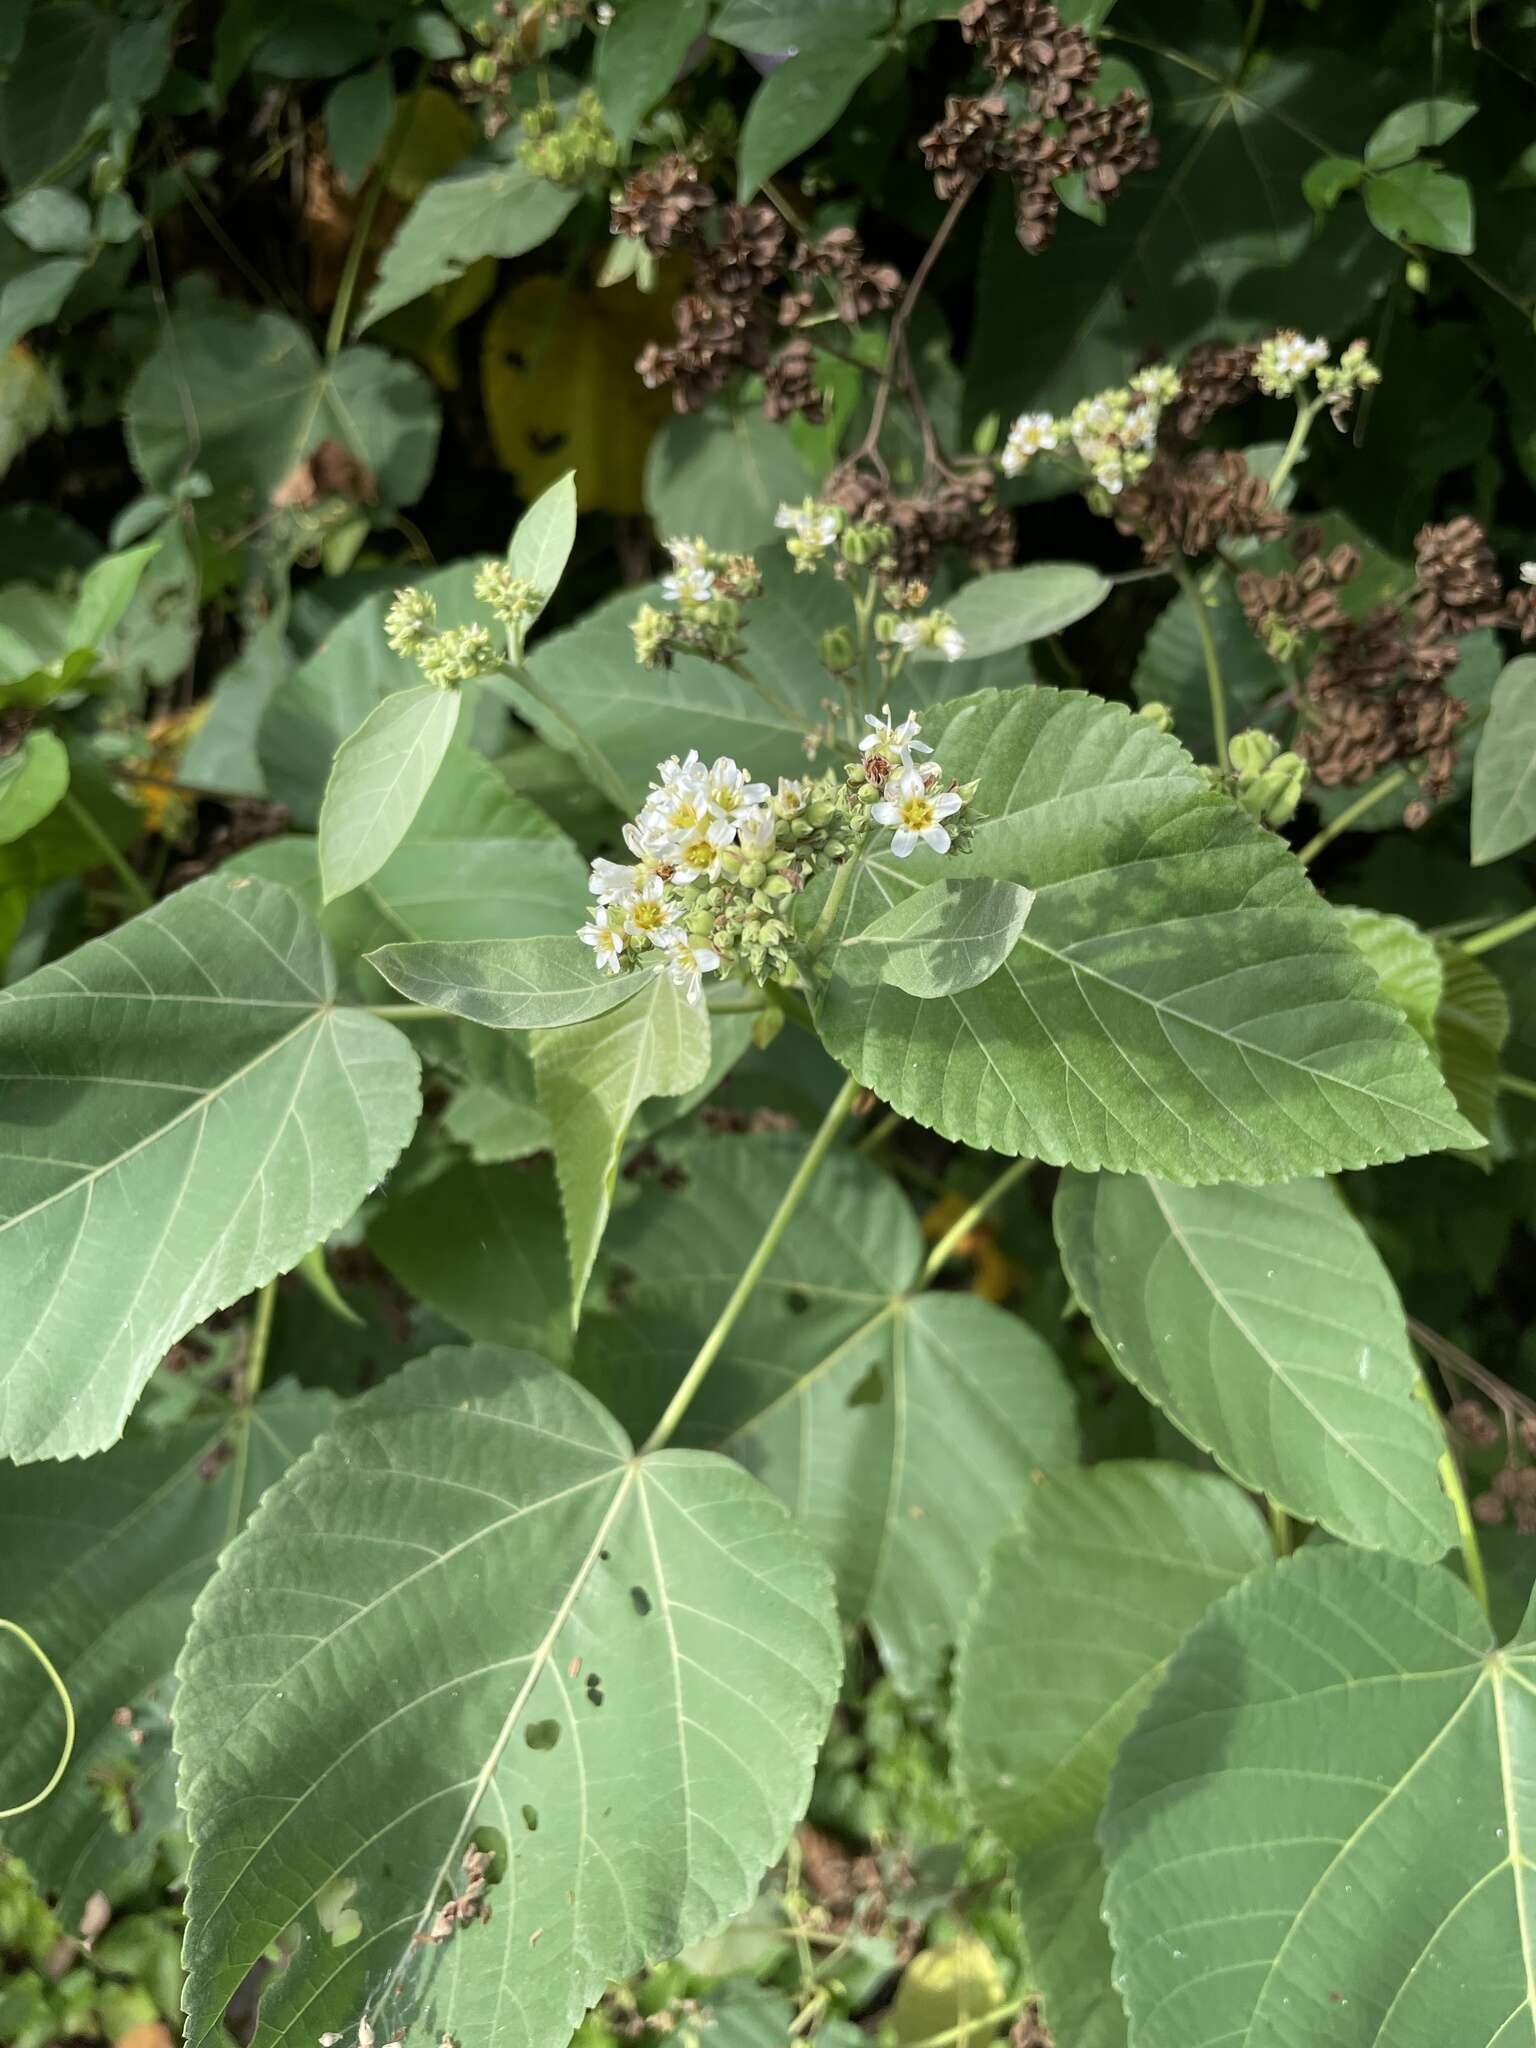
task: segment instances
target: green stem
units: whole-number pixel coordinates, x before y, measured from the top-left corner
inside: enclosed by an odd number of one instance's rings
[[[406,1002],[360,1006],[366,1014],[392,1021],[402,1021],[450,1018],[458,1013],[432,1006]]]
[[[1536,1101],[1536,1082],[1501,1071],[1497,1076],[1496,1085],[1499,1091],[1509,1093],[1526,1100]]]
[[[1407,770],[1398,769],[1343,810],[1299,850],[1297,856],[1303,866],[1309,865],[1317,855],[1367,813],[1408,780]]]
[[[1032,1156],[1014,1160],[966,1210],[933,1247],[920,1274],[919,1286],[927,1286],[941,1270],[955,1249],[1003,1197],[1036,1163]]]
[[[806,944],[806,950],[814,963],[818,951],[833,923],[851,879],[861,862],[870,841],[867,834],[851,856],[836,869],[826,901]]]
[[[889,1110],[872,1129],[857,1141],[853,1149],[862,1155],[868,1156],[878,1151],[905,1120],[900,1112]]]
[[[77,825],[101,852],[104,861],[118,877],[137,909],[143,911],[153,907],[154,899],[142,880],[98,823],[71,792],[66,792],[59,807],[67,811]]]
[[[251,1428],[251,1414],[263,1381],[274,1320],[277,1283],[273,1278],[258,1294],[251,1324],[247,1353],[241,1369],[238,1393],[238,1440],[235,1444],[227,1542],[238,1530],[243,1513]]]
[[[389,178],[412,129],[416,107],[429,76],[429,66],[423,62],[411,90],[395,115],[393,133],[371,176],[348,247],[327,332],[324,355],[329,363],[338,355],[344,343],[352,305],[369,234]]]
[[[1281,490],[1304,449],[1312,425],[1323,404],[1323,399],[1317,398],[1298,406],[1297,419],[1279,462],[1267,481],[1268,496],[1272,502],[1277,502]]]
[[[75,1743],[76,1727],[74,1708],[68,1689],[54,1664],[27,1630],[15,1621],[0,1617],[0,1629],[15,1635],[39,1663],[58,1695],[63,1707],[65,1728],[62,1752],[53,1773],[42,1790],[23,1803],[0,1811],[0,1820],[12,1818],[33,1810],[47,1800],[58,1786],[71,1759]]]
[[[794,1175],[749,1262],[690,1367],[642,1449],[642,1454],[659,1450],[670,1441],[755,1288],[859,1092],[859,1084],[850,1076],[840,1089]]]
[[[1286,1511],[1271,1500],[1267,1502],[1268,1514],[1273,1535],[1276,1557],[1283,1558],[1289,1556],[1294,1548],[1294,1529],[1290,1518]]]
[[[1536,906],[1462,941],[1461,949],[1468,954],[1477,955],[1517,938],[1536,927]]]
[[[631,800],[617,772],[602,751],[560,702],[546,691],[525,665],[505,664],[489,673],[487,680],[503,674],[570,733],[576,742],[576,750],[592,778],[621,813],[628,814],[632,808]],[[522,707],[512,698],[513,708],[521,712]]]
[[[1459,1466],[1447,1441],[1437,1461],[1442,1485],[1452,1505],[1458,1529],[1458,1539],[1468,1586],[1484,1612],[1491,1620],[1491,1605],[1488,1583],[1475,1523]],[[1443,1434],[1444,1419],[1424,1377],[1419,1374],[1413,1391],[1429,1410]]]
[[[949,2048],[949,2044],[962,2041],[969,2042],[974,2032],[1000,2023],[1015,2016],[1035,1994],[1028,1992],[987,2012],[962,2020],[940,2032],[929,2035],[914,2043],[909,2048]]]
[[[1176,577],[1193,610],[1205,667],[1213,726],[1217,766],[1224,774],[1229,766],[1229,732],[1224,689],[1217,649],[1203,597],[1191,572],[1182,564],[1174,570]]]

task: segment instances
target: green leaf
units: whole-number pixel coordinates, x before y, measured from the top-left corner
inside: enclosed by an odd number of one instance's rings
[[[837,950],[836,971],[850,982],[882,980],[922,1000],[958,993],[980,985],[999,969],[1015,946],[1035,897],[1017,884],[976,879],[939,879],[894,905]]]
[[[40,727],[28,732],[15,752],[0,756],[0,844],[12,843],[48,816],[64,795],[69,783],[69,757],[63,742],[49,729]]]
[[[364,329],[438,286],[456,281],[470,265],[486,256],[508,259],[525,254],[552,236],[575,205],[579,193],[538,177],[520,164],[473,161],[430,184],[416,202],[385,251],[358,329]]]
[[[178,315],[140,369],[126,393],[124,427],[134,465],[149,490],[170,490],[186,468],[195,465],[213,485],[205,509],[216,518],[265,518],[274,490],[326,438],[337,441],[368,470],[384,509],[412,504],[425,487],[436,454],[439,412],[430,387],[416,367],[373,348],[348,348],[330,362],[322,361],[307,333],[285,315],[271,311],[248,315],[221,311]]]
[[[1446,1571],[1332,1548],[1308,1549],[1234,1589],[1196,1626],[1121,1753],[1101,1834],[1109,1870],[1105,1908],[1137,2048],[1214,2048],[1217,2043],[1327,2042],[1329,2048],[1401,2044],[1513,2042],[1536,2027],[1536,1971],[1524,1857],[1536,1765],[1535,1668],[1529,1615],[1512,1647],[1495,1655],[1487,1623],[1466,1588]]]
[[[1387,116],[1377,127],[1364,148],[1365,163],[1375,171],[1406,163],[1420,151],[1440,145],[1454,137],[1478,111],[1477,103],[1447,98],[1431,98],[1408,102]]]
[[[891,11],[885,0],[725,0],[710,28],[713,36],[754,52],[773,54],[843,41],[853,34],[877,35],[890,25]]]
[[[1019,1518],[990,1556],[963,1634],[956,1670],[954,1731],[958,1772],[976,1821],[1000,1836],[1017,1859],[1019,1896],[1034,1975],[1045,1997],[1047,2021],[1061,2040],[1125,2041],[1124,2020],[1108,1981],[1108,1947],[1099,1918],[1104,1872],[1092,1835],[1117,1751],[1184,1636],[1221,1594],[1272,1556],[1260,1513],[1228,1481],[1169,1465],[1127,1461],[1057,1475],[1026,1494]]]
[[[845,1620],[871,1623],[884,1669],[906,1693],[936,1686],[987,1554],[1040,1472],[1072,1463],[1077,1451],[1071,1395],[1053,1352],[1028,1324],[971,1294],[913,1292],[923,1247],[912,1211],[892,1180],[855,1154],[835,1151],[823,1164],[680,1427],[683,1440],[733,1454],[786,1501],[831,1561]],[[582,1328],[576,1371],[639,1435],[653,1424],[740,1277],[806,1148],[801,1138],[766,1135],[686,1138],[665,1147],[660,1176],[640,1182],[641,1199],[615,1214],[603,1255],[622,1283],[617,1314],[593,1300]]]
[[[538,610],[523,625],[524,638],[556,589],[568,563],[575,542],[578,511],[574,469],[549,486],[520,518],[508,547],[507,560],[513,574],[533,585],[544,596]]]
[[[605,1986],[715,1930],[749,1903],[802,1808],[837,1686],[841,1652],[826,1569],[771,1495],[727,1461],[684,1451],[637,1458],[613,1420],[565,1375],[517,1352],[437,1351],[354,1404],[271,1493],[201,1598],[181,1666],[176,1733],[193,1851],[188,1896],[188,2042],[194,2048],[218,2038],[222,2013],[250,1967],[286,1928],[300,1941],[263,1999],[263,2036],[273,2044],[307,2042],[368,2012],[393,2031],[429,2006],[430,2032],[517,2048],[559,2048]],[[460,1924],[443,1945],[415,1941],[464,1883],[462,1856],[474,1830],[492,1828],[499,1852],[490,1920]],[[361,1937],[339,1950],[317,1927],[316,1900],[336,1881],[355,1881]]]
[[[629,143],[645,114],[666,94],[694,41],[704,32],[708,8],[705,0],[632,0],[613,19],[599,41],[594,78],[610,128],[621,143]]]
[[[139,587],[149,564],[160,551],[161,542],[153,541],[134,548],[104,556],[90,568],[83,579],[68,627],[70,648],[100,649],[120,624]]]
[[[1437,1479],[1441,1435],[1428,1407],[1414,1397],[1418,1378],[1397,1293],[1373,1245],[1330,1185],[1315,1179],[1266,1188],[1183,1189],[1141,1178],[1068,1174],[1059,1187],[1054,1224],[1068,1278],[1118,1368],[1231,1475],[1302,1521],[1316,1522],[1345,1540],[1426,1560],[1440,1556],[1454,1538],[1453,1514]]]
[[[1435,1021],[1443,990],[1443,967],[1435,941],[1406,918],[1342,904],[1337,910],[1351,938],[1370,963],[1377,976],[1384,995],[1401,1010],[1432,1051],[1436,1048]]]
[[[1171,710],[1178,739],[1197,760],[1214,754],[1214,731],[1195,603],[1182,593],[1176,595],[1153,622],[1136,662],[1132,685],[1138,704],[1163,703]],[[1230,576],[1220,573],[1206,594],[1215,600],[1202,611],[1215,643],[1231,723],[1236,730],[1254,718],[1264,701],[1283,686],[1283,679],[1245,619]]]
[[[288,1268],[348,1218],[401,1152],[420,1110],[416,1058],[403,1036],[382,1020],[334,1008],[334,968],[323,942],[289,892],[247,877],[206,879],[0,994],[0,1067],[13,1076],[0,1109],[0,1257],[8,1271],[7,1348],[0,1362],[0,1450],[17,1460],[81,1455],[110,1445],[166,1348],[209,1314]]]
[[[1461,1112],[1485,1138],[1491,1133],[1501,1056],[1511,1025],[1510,1003],[1498,978],[1483,961],[1449,941],[1441,940],[1438,947],[1444,982],[1434,1021],[1435,1041],[1443,1073]]]
[[[547,1117],[538,1106],[529,1043],[518,1033],[495,1033],[477,1026],[462,1026],[463,1060],[461,1082],[443,1115],[443,1128],[481,1165],[520,1160],[551,1147],[551,1135]]]
[[[402,1285],[472,1339],[523,1345],[559,1362],[569,1351],[570,1303],[567,1259],[554,1174],[547,1164],[530,1171],[456,1163],[429,1181],[388,1197],[368,1226],[368,1246]]]
[[[578,1322],[586,1287],[608,1217],[626,1135],[639,1105],[650,1097],[685,1095],[702,1081],[709,1068],[710,1023],[702,1002],[692,1005],[664,972],[647,975],[635,1000],[587,1021],[537,1035],[532,1054],[539,1103],[550,1124],[570,1252],[572,1324]]]
[[[384,946],[366,956],[392,987],[414,1000],[497,1029],[540,1030],[583,1023],[638,997],[655,978],[655,970],[613,974],[597,967],[592,950],[572,935],[501,941],[429,942]]]
[[[327,903],[370,880],[399,847],[419,809],[445,756],[461,711],[459,692],[429,684],[388,695],[338,749],[320,814],[318,849],[324,899]]]
[[[324,118],[327,153],[344,184],[356,190],[384,147],[394,118],[395,102],[390,72],[385,65],[376,65],[344,79],[333,88],[326,101]]]
[[[61,176],[76,160],[83,146],[101,129],[107,115],[109,53],[120,24],[91,5],[57,4],[36,7],[28,17],[20,51],[0,82],[0,168],[14,191]]]
[[[1113,587],[1099,571],[1085,565],[1069,563],[1034,563],[1026,567],[987,574],[964,585],[945,605],[965,639],[967,656],[982,657],[1051,636],[1097,609]],[[912,658],[932,661],[943,658],[938,649],[919,648]]]
[[[1536,835],[1536,656],[1527,655],[1507,663],[1498,676],[1489,713],[1472,771],[1471,857],[1473,866],[1484,866],[1522,848]]]
[[[4,249],[0,249],[0,349],[8,350],[29,333],[55,319],[86,267],[85,259],[73,257],[48,258],[38,262],[4,264]]]
[[[1303,192],[1309,204],[1320,218],[1333,210],[1342,196],[1358,187],[1366,175],[1365,166],[1356,157],[1328,156],[1319,159],[1307,172],[1302,183]]]
[[[878,66],[885,54],[885,44],[847,35],[838,41],[822,40],[771,70],[758,87],[743,119],[738,149],[737,197],[743,201],[751,199],[782,167],[820,140],[838,121],[860,85]]]
[[[25,245],[38,253],[89,256],[94,246],[90,209],[82,198],[56,187],[41,187],[28,192],[0,210],[0,222]]]
[[[982,2025],[989,2014],[1004,2003],[1004,1988],[998,1963],[987,1943],[968,1931],[954,1939],[929,1946],[914,1957],[902,1973],[887,2019],[898,2048],[915,2048],[937,2034],[956,2048],[984,2048],[994,2038],[996,2021]]]
[[[53,1469],[7,1469],[0,1492],[0,1548],[7,1584],[7,1614],[35,1635],[71,1690],[78,1728],[76,1747],[60,1786],[42,1808],[6,1822],[7,1846],[25,1859],[35,1883],[58,1895],[61,1917],[73,1926],[91,1890],[130,1891],[147,1881],[162,1834],[176,1821],[169,1737],[173,1670],[197,1594],[254,1502],[332,1417],[333,1397],[287,1384],[265,1394],[257,1409],[184,1424],[118,1446],[83,1466],[65,1488]],[[61,1750],[61,1718],[57,1696],[37,1663],[12,1637],[0,1642],[0,1714],[9,1736],[0,1769],[0,1805],[20,1804],[46,1783]],[[102,1781],[125,1783],[141,1819],[128,1835],[113,1830]]]
[[[767,421],[759,409],[735,410],[714,407],[669,420],[653,438],[646,459],[644,490],[646,506],[659,533],[665,537],[703,532],[718,549],[747,551],[778,539],[774,519],[780,504],[800,502],[812,489],[812,480],[788,427]],[[801,577],[802,590],[814,579]]]
[[[1373,975],[1285,847],[1210,790],[1178,744],[1115,704],[1039,687],[966,699],[931,713],[924,723],[950,778],[979,779],[973,852],[940,858],[920,849],[904,862],[877,851],[858,868],[832,937],[845,940],[937,875],[1009,879],[1037,892],[1026,928],[1004,967],[979,989],[920,1005],[888,984],[855,988],[835,974],[818,1003],[818,1025],[829,1052],[892,1107],[962,1143],[1084,1168],[1150,1172],[1184,1182],[1277,1180],[1475,1142],[1440,1080],[1426,1046],[1381,995]],[[825,892],[815,884],[801,900],[803,918],[815,919]]]
[[[1363,187],[1366,212],[1379,232],[1393,242],[1443,249],[1459,255],[1471,255],[1475,245],[1473,198],[1471,189],[1464,179],[1445,173],[1429,162],[1415,160],[1390,171],[1372,174]]]

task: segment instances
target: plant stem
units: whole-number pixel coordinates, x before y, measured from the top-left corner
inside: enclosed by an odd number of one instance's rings
[[[1286,1511],[1271,1500],[1267,1502],[1268,1515],[1273,1536],[1276,1556],[1281,1559],[1290,1556],[1294,1547],[1294,1529],[1290,1518]]]
[[[658,1450],[670,1441],[772,1257],[786,1229],[861,1089],[859,1083],[849,1076],[840,1089],[794,1175],[747,1266],[668,1405],[642,1449],[642,1454]]]
[[[274,1278],[262,1288],[257,1297],[251,1324],[247,1352],[240,1372],[237,1419],[238,1439],[234,1447],[232,1482],[227,1541],[238,1531],[243,1512],[251,1429],[251,1414],[263,1381],[274,1319],[277,1282]]]
[[[1202,595],[1193,576],[1182,564],[1174,572],[1184,594],[1192,606],[1202,650],[1210,699],[1217,767],[1225,774],[1229,766],[1229,732],[1224,689],[1217,648]]]
[[[559,701],[548,693],[525,665],[507,663],[489,673],[485,681],[502,674],[571,733],[576,743],[576,752],[603,793],[623,813],[627,815],[633,806],[620,778],[607,757]],[[512,697],[512,708],[521,714],[523,709]]]
[[[940,2032],[924,2037],[918,2042],[909,2044],[909,2048],[948,2048],[948,2044],[967,2039],[974,2030],[996,2025],[1015,2016],[1035,1994],[1027,1992],[987,2012],[963,2020]]]
[[[338,355],[344,343],[353,300],[369,234],[390,175],[402,151],[413,124],[415,111],[429,74],[429,66],[423,62],[411,90],[395,115],[394,132],[373,172],[353,228],[327,330],[325,354],[328,363]]]
[[[941,1270],[955,1249],[997,1203],[1036,1163],[1032,1156],[1014,1160],[968,1208],[932,1248],[920,1274],[919,1286],[927,1286]]]
[[[97,822],[72,793],[67,791],[61,801],[61,808],[67,811],[77,825],[101,852],[104,862],[113,870],[138,910],[143,911],[153,908],[154,898],[142,880]]]
[[[65,1718],[65,1737],[61,1755],[53,1773],[42,1790],[21,1804],[0,1811],[0,1820],[12,1818],[33,1810],[49,1798],[60,1782],[73,1754],[76,1732],[75,1714],[70,1694],[56,1667],[30,1633],[17,1622],[0,1617],[0,1629],[16,1636],[38,1662],[60,1698]]]
[[[1497,1077],[1496,1085],[1499,1091],[1506,1092],[1527,1100],[1536,1101],[1536,1083],[1521,1077],[1501,1071]]]
[[[405,1021],[423,1019],[440,1019],[455,1016],[455,1012],[432,1006],[406,1002],[397,1003],[359,1006],[369,1015],[393,1021]]]
[[[1299,850],[1297,857],[1303,866],[1310,864],[1318,854],[1408,779],[1407,770],[1399,769],[1344,809]]]
[[[806,944],[806,950],[813,960],[832,925],[851,878],[861,862],[870,840],[867,834],[852,855],[836,869],[826,901]]]
[[[1441,1482],[1453,1508],[1458,1530],[1458,1539],[1468,1586],[1487,1617],[1492,1618],[1488,1584],[1475,1524],[1459,1466],[1447,1440],[1437,1462]],[[1416,1379],[1414,1393],[1430,1411],[1443,1435],[1446,1422],[1421,1372]]]
[[[1277,501],[1279,493],[1304,449],[1312,424],[1323,403],[1322,399],[1315,399],[1298,407],[1297,419],[1279,462],[1267,482],[1268,496],[1272,502]]]
[[[1536,906],[1462,941],[1460,949],[1469,954],[1480,954],[1519,937],[1536,928]]]
[[[905,1120],[899,1111],[889,1110],[873,1128],[857,1141],[853,1149],[861,1155],[868,1156],[879,1151],[886,1141]]]

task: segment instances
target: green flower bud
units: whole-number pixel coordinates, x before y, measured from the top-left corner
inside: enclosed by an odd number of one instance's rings
[[[819,653],[823,666],[833,675],[843,675],[853,667],[856,657],[856,647],[853,636],[847,627],[840,625],[823,632],[819,644]]]
[[[1271,765],[1279,751],[1279,744],[1271,735],[1262,731],[1250,729],[1233,735],[1229,743],[1228,754],[1232,770],[1242,780],[1259,776]]]
[[[1158,732],[1167,733],[1173,731],[1174,717],[1169,706],[1162,702],[1154,700],[1141,706],[1134,715],[1153,726]]]

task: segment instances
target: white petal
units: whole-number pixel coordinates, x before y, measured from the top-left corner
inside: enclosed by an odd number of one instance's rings
[[[918,835],[905,827],[894,832],[891,845],[892,853],[898,858],[905,858],[912,852],[918,843]]]
[[[934,796],[931,801],[935,816],[941,818],[951,815],[962,808],[962,800],[955,791],[945,791]]]
[[[950,849],[951,841],[948,831],[941,825],[936,824],[925,829],[921,835],[923,842],[933,851],[940,854],[946,853]]]
[[[899,826],[901,821],[900,812],[896,805],[888,801],[882,801],[871,807],[871,817],[874,822],[882,826]]]

